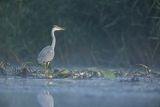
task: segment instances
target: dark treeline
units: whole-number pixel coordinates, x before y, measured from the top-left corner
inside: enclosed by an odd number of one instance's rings
[[[36,62],[36,57],[38,53],[42,48],[51,43],[51,27],[55,24],[66,28],[65,32],[57,32],[56,34],[57,42],[55,52],[56,50],[56,56],[54,62],[55,65],[66,66],[74,65],[89,66],[126,66],[138,64],[145,64],[151,66],[160,64],[160,0],[0,0],[0,55],[1,59],[3,59],[19,63],[25,61],[29,61]]]

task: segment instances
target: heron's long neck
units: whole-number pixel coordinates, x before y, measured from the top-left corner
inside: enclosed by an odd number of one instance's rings
[[[54,36],[55,31],[53,29],[52,34],[52,42],[51,46],[54,50],[56,42],[55,34]]]

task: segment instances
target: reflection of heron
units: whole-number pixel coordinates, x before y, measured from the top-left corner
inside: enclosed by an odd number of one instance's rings
[[[53,97],[49,92],[48,90],[43,90],[45,91],[40,92],[37,97],[38,101],[41,106],[42,107],[54,107],[54,101]]]
[[[54,56],[54,50],[56,42],[56,39],[54,33],[55,31],[64,30],[64,29],[58,26],[54,25],[53,29],[52,27],[52,33],[51,31],[52,37],[52,44],[43,48],[39,54],[37,58],[38,63],[45,66],[45,71],[46,73],[46,69],[48,68],[50,62],[53,60]]]

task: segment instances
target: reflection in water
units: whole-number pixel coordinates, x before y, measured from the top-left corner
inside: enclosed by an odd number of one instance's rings
[[[79,80],[71,80],[59,79],[55,80],[41,79],[31,79],[11,78],[0,78],[0,107],[55,107],[53,106],[61,107],[160,107],[160,80],[158,77],[157,79],[149,78],[141,78],[140,81],[136,82],[121,81],[118,79],[101,79]],[[127,80],[124,77],[123,80]],[[54,104],[55,102],[56,100],[56,105]]]
[[[41,106],[42,107],[54,107],[54,98],[53,97],[48,90],[45,90],[41,91],[39,94],[38,92],[37,99],[38,101]]]

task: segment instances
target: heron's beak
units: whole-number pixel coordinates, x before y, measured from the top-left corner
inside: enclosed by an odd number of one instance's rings
[[[61,28],[61,30],[66,30],[63,28]]]

